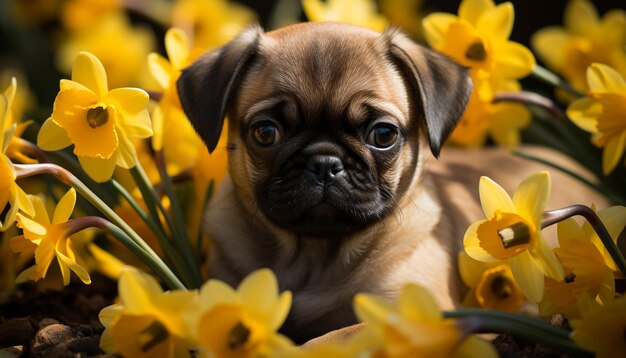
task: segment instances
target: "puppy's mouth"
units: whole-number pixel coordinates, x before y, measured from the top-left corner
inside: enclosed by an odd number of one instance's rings
[[[372,180],[364,180],[362,175],[352,175],[348,172],[338,176],[321,180],[305,172],[293,179],[286,178],[276,179],[261,192],[259,196],[261,209],[272,222],[302,237],[335,239],[345,237],[362,230],[382,217],[387,209],[387,204],[379,189]]]

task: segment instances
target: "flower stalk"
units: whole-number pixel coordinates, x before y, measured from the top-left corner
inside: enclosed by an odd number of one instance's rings
[[[589,207],[582,205],[573,205],[545,212],[542,222],[542,229],[553,224],[574,216],[583,216],[590,224],[615,262],[620,271],[624,274],[626,274],[626,260],[616,244],[611,237],[608,231],[596,213]]]
[[[532,76],[541,81],[555,87],[559,87],[563,89],[569,93],[577,97],[582,97],[585,95],[571,86],[571,85],[554,73],[543,67],[539,65],[536,65],[531,73]]]
[[[22,165],[14,164],[17,174],[17,179],[20,179],[41,174],[49,174],[55,177],[63,183],[72,187],[107,217],[111,220],[106,228],[111,234],[135,254],[159,276],[165,283],[169,287],[173,289],[185,289],[185,286],[161,259],[125,221],[113,210],[96,195],[83,183],[67,170],[57,165],[49,163],[40,164]]]

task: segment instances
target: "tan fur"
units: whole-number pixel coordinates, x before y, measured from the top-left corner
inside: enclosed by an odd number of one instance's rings
[[[230,174],[216,192],[206,216],[206,229],[215,242],[210,261],[211,275],[235,286],[250,272],[263,267],[270,267],[278,277],[281,289],[294,291],[293,306],[284,330],[294,339],[301,342],[353,323],[352,299],[356,292],[368,292],[394,298],[405,283],[412,282],[426,286],[445,310],[457,306],[464,292],[456,271],[455,257],[462,248],[463,234],[471,222],[483,218],[477,192],[480,175],[490,176],[511,192],[526,175],[544,168],[515,157],[501,150],[466,151],[446,148],[438,162],[430,152],[437,154],[441,143],[461,113],[457,109],[450,114],[452,123],[439,123],[437,116],[449,107],[462,107],[467,98],[460,90],[467,80],[453,64],[444,58],[426,52],[399,33],[389,32],[383,35],[356,27],[337,24],[302,24],[255,36],[247,34],[249,45],[254,51],[249,64],[238,63],[232,75],[238,81],[232,96],[221,100],[229,115],[229,152]],[[407,139],[396,161],[378,175],[391,189],[395,202],[393,211],[377,222],[362,230],[338,240],[301,237],[272,223],[261,211],[253,189],[255,183],[267,177],[270,163],[258,163],[250,155],[242,130],[257,113],[283,101],[292,117],[306,113],[345,113],[341,123],[330,123],[318,118],[302,118],[307,124],[322,123],[329,126],[359,123],[363,117],[363,102],[382,110],[408,130]],[[552,172],[555,188],[550,207],[595,201],[602,205],[596,195],[564,175]],[[211,90],[211,86],[196,84],[219,54],[213,53],[200,60],[179,85],[183,105],[192,106],[199,92],[185,93],[189,87]],[[353,147],[365,161],[375,161],[360,143],[353,143]],[[192,121],[201,134],[206,126],[197,115]],[[350,333],[340,330],[335,337],[344,337]],[[194,106],[188,113],[197,112]]]

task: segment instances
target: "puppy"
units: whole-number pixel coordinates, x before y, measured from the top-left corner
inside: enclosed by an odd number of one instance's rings
[[[229,119],[228,144],[230,175],[217,190],[206,216],[206,229],[214,241],[210,259],[211,276],[235,285],[253,270],[269,266],[277,275],[281,289],[293,291],[293,306],[282,331],[299,343],[356,322],[352,307],[353,294],[364,291],[394,298],[405,283],[414,282],[427,286],[444,309],[454,307],[462,296],[454,259],[462,247],[463,233],[471,222],[482,217],[477,191],[479,175],[490,175],[496,180],[505,175],[513,185],[535,169],[497,151],[488,155],[491,169],[481,160],[471,163],[471,156],[449,156],[461,160],[438,163],[430,158],[437,157],[445,140],[461,116],[473,87],[467,72],[447,58],[415,44],[398,31],[375,32],[359,27],[334,23],[311,23],[294,25],[267,33],[253,26],[225,46],[204,55],[183,71],[177,85],[183,109],[211,152],[216,147],[226,115]]]

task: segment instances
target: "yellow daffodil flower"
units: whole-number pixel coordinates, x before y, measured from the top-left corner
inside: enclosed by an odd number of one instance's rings
[[[480,97],[477,91],[474,91],[471,96],[467,107],[458,124],[453,131],[449,139],[451,143],[466,147],[480,147],[484,145],[488,136],[491,137],[496,144],[502,147],[511,148],[518,146],[520,142],[520,131],[529,125],[531,120],[531,115],[528,109],[522,104],[502,102],[494,103],[489,99],[485,99]],[[518,91],[520,87],[517,81],[512,80],[501,83],[500,90],[511,91]]]
[[[88,52],[94,55],[108,67],[108,82],[112,88],[143,85],[149,77],[145,62],[145,58],[154,48],[155,41],[152,33],[147,27],[132,26],[130,21],[124,13],[118,11],[111,14],[98,21],[94,27],[88,31],[77,33],[68,38],[59,48],[57,59],[58,65],[65,73],[69,73],[77,56],[81,52]]]
[[[568,219],[557,224],[558,232],[559,247],[554,249],[556,255],[564,268],[565,274],[563,281],[556,281],[549,278],[545,278],[545,296],[539,304],[540,315],[549,316],[555,314],[564,314],[568,319],[580,318],[579,307],[577,303],[583,295],[602,304],[614,298],[615,292],[613,271],[606,265],[602,255],[592,242],[590,237],[586,236],[581,227],[572,219]]]
[[[306,17],[311,21],[316,22],[325,21],[342,22],[365,27],[381,32],[387,27],[388,23],[387,19],[383,16],[378,14],[375,1],[369,0],[329,0],[325,1],[317,0],[302,0],[302,4]]]
[[[28,101],[27,94],[22,91],[18,91],[16,77],[11,77],[10,84],[4,92],[4,95],[7,100],[10,109],[7,113],[2,130],[7,133],[13,133],[8,138],[8,145],[5,151],[5,155],[10,158],[24,164],[33,164],[39,162],[29,156],[30,147],[30,143],[21,138],[22,135],[31,121],[21,123],[19,120],[23,110],[24,102]],[[19,108],[15,110],[16,102]]]
[[[616,244],[619,236],[626,226],[626,207],[622,206],[612,206],[598,211],[597,214],[600,219],[605,226],[611,237]],[[582,226],[582,230],[586,238],[590,238],[591,241],[604,258],[604,263],[613,271],[615,275],[624,277],[618,268],[615,262],[591,225],[586,221]]]
[[[106,353],[117,353],[129,357],[184,357],[189,356],[189,350],[194,348],[194,342],[189,339],[192,335],[190,322],[196,322],[195,317],[198,313],[198,296],[196,291],[180,291],[164,292],[154,278],[133,268],[125,268],[119,280],[119,303],[105,308],[99,313],[99,318],[105,329],[101,337],[100,346]]]
[[[97,25],[99,21],[107,15],[116,10],[119,10],[122,2],[122,0],[70,0],[64,2],[61,9],[60,18],[65,27],[72,31],[85,31],[90,29]]]
[[[583,130],[592,133],[592,141],[596,146],[604,148],[602,162],[603,173],[607,175],[615,169],[626,148],[626,82],[620,74],[610,67],[602,64],[594,63],[587,70],[587,80],[589,87],[588,96],[577,100],[568,107],[567,114],[574,123]]]
[[[223,0],[214,0],[210,1],[202,0],[178,0],[175,5],[173,11],[173,18],[172,22],[174,26],[185,30],[189,34],[193,34],[193,47],[205,50],[212,49],[223,45],[235,37],[248,26],[256,20],[256,15],[252,10],[245,6],[233,1]]]
[[[71,223],[68,221],[74,209],[76,198],[76,191],[72,187],[60,200],[55,210],[51,221],[42,199],[35,196],[30,197],[36,212],[31,218],[20,213],[17,214],[17,226],[23,230],[23,235],[11,238],[11,246],[14,251],[23,255],[34,254],[36,264],[24,270],[17,278],[16,282],[23,282],[30,279],[36,281],[45,277],[55,256],[60,267],[64,285],[68,285],[70,281],[70,269],[86,284],[90,284],[91,280],[87,271],[76,262],[76,255],[70,237],[72,233]]]
[[[534,302],[539,302],[544,294],[544,275],[558,281],[564,280],[563,269],[554,253],[541,236],[541,221],[550,191],[550,177],[548,172],[540,172],[523,179],[511,199],[504,189],[487,177],[480,177],[479,191],[482,208],[487,219],[473,223],[466,232],[464,238],[464,246],[467,254],[478,261],[487,262],[504,262],[509,264],[515,280],[529,299]]]
[[[483,100],[491,100],[494,92],[493,86],[503,79],[518,79],[528,75],[535,66],[535,59],[531,52],[522,45],[508,40],[513,26],[514,16],[513,5],[509,2],[503,3],[496,6],[492,0],[463,0],[459,6],[458,17],[448,13],[434,13],[423,19],[424,35],[429,45],[436,50],[449,56],[462,65],[468,67],[475,84],[475,89]]]
[[[477,307],[493,309],[512,312],[518,312],[525,301],[523,293],[517,284],[514,279],[509,265],[504,263],[492,262],[486,263],[475,260],[464,252],[460,252],[458,259],[458,267],[461,278],[465,285],[471,290],[467,293],[463,302],[463,306],[468,307]]]
[[[167,31],[165,38],[165,47],[170,61],[155,53],[151,53],[147,58],[151,73],[158,83],[163,95],[158,105],[152,113],[155,134],[152,138],[153,148],[157,151],[163,150],[169,174],[174,176],[184,170],[191,168],[196,162],[200,152],[206,150],[202,141],[187,118],[181,106],[176,86],[176,82],[182,69],[188,65],[199,55],[199,51],[191,52],[189,40],[182,30],[174,28]]]
[[[564,76],[569,83],[576,88],[583,91],[588,88],[585,78],[585,72],[588,66],[595,62],[606,64],[614,68],[623,75],[626,75],[626,53],[623,49],[626,45],[626,11],[619,9],[609,11],[601,19],[591,1],[585,0],[571,0],[566,7],[564,17],[564,27],[552,26],[537,31],[531,38],[532,47],[540,58],[553,70]]]
[[[16,129],[15,124],[9,127],[5,130],[5,124],[10,110],[8,98],[4,94],[0,94],[0,212],[4,212],[8,203],[10,206],[3,220],[0,220],[0,232],[6,231],[14,222],[18,209],[30,215],[35,215],[35,210],[33,205],[25,192],[16,183],[17,174],[10,159],[7,157],[6,152]]]
[[[222,281],[210,280],[204,284],[200,292],[200,301],[203,306],[198,327],[198,340],[200,344],[200,351],[203,356],[224,358],[233,357],[265,357],[291,346],[290,340],[276,332],[286,318],[291,305],[291,293],[288,291],[278,295],[278,283],[273,273],[266,268],[252,273],[243,280],[236,291]]]
[[[601,306],[596,306],[584,312],[581,320],[570,321],[574,329],[571,336],[572,340],[583,348],[593,352],[596,358],[610,358],[623,356],[626,351],[626,338],[623,336],[626,331],[626,294],[608,302]]]
[[[497,353],[491,344],[474,336],[469,336],[460,323],[452,319],[444,319],[439,308],[434,299],[426,289],[420,286],[408,284],[403,289],[396,304],[384,298],[367,294],[358,294],[355,298],[355,311],[358,319],[366,324],[365,333],[371,335],[373,355],[377,357],[458,357],[466,356],[497,357]]]
[[[72,80],[61,80],[60,91],[55,100],[52,116],[44,122],[38,136],[38,145],[45,150],[58,150],[74,144],[74,150],[84,170],[97,182],[110,180],[116,165],[129,169],[136,164],[137,153],[132,141],[136,138],[145,138],[152,135],[151,121],[146,107],[149,99],[145,91],[134,88],[120,88],[109,91],[105,69],[97,58],[89,53],[83,52],[78,55],[72,71]]]

